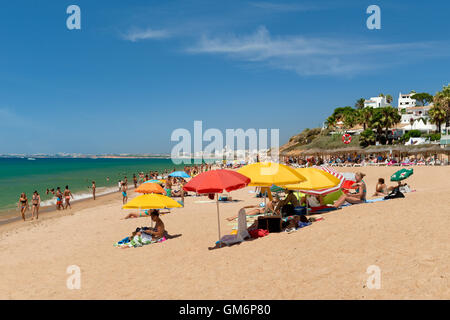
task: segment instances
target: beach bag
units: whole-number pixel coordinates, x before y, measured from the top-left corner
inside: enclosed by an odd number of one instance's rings
[[[405,198],[404,194],[398,189],[400,188],[395,188],[390,194],[384,197],[384,200],[400,198]]]
[[[295,207],[291,204],[287,204],[282,206],[281,211],[283,217],[290,216],[295,214]]]

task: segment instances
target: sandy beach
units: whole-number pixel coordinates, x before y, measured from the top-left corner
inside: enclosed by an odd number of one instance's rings
[[[323,215],[323,220],[291,233],[273,233],[266,237],[215,250],[208,250],[217,240],[217,220],[215,203],[208,203],[206,197],[186,197],[184,208],[172,209],[170,213],[161,216],[170,235],[175,237],[162,243],[124,250],[113,247],[113,243],[130,234],[136,227],[150,225],[149,218],[121,220],[130,210],[121,209],[121,194],[111,194],[94,201],[75,202],[72,210],[60,213],[53,217],[51,213],[44,215],[40,221],[17,222],[0,226],[0,299],[450,299],[450,246],[449,241],[450,215],[450,166],[440,167],[414,167],[415,174],[407,181],[415,192],[406,194],[406,198],[352,206]],[[231,193],[234,198],[242,201],[220,204],[222,234],[229,234],[232,228],[225,218],[236,214],[242,206],[260,203],[249,187]],[[388,178],[398,167],[365,167],[361,168],[339,168],[340,171],[361,171],[367,174],[365,178],[370,196],[379,177]],[[81,270],[81,289],[69,290],[66,285],[67,266],[78,265]],[[367,269],[372,264],[381,269],[381,289],[366,288]],[[137,195],[130,191],[130,198]]]

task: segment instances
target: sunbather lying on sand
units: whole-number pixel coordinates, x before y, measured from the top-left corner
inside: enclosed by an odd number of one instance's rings
[[[148,217],[150,216],[153,211],[154,213],[154,211],[159,213],[159,210],[155,209],[151,209],[149,210],[144,210],[143,212],[135,213],[130,213],[125,217],[123,219],[135,218],[144,217]]]
[[[252,205],[243,207],[242,209],[247,209],[252,208],[254,209],[247,212],[246,211],[246,216],[256,215],[261,214],[268,212],[269,212],[273,213],[275,207],[279,200],[280,199],[275,199],[271,201],[269,201],[266,205],[266,207],[261,207],[258,205]],[[237,215],[232,217],[227,218],[228,221],[232,221],[238,217]]]
[[[355,204],[362,203],[366,201],[366,194],[367,192],[365,183],[362,179],[366,175],[360,172],[357,172],[355,175],[356,182],[351,186],[351,189],[356,188],[356,192],[354,193],[349,193],[348,195],[344,194],[336,201],[332,207],[338,208],[343,205],[345,201],[351,204]]]
[[[390,192],[397,188],[403,187],[408,185],[406,184],[408,183],[401,183],[401,181],[398,181],[398,182],[397,186],[392,186],[388,187],[388,191]]]

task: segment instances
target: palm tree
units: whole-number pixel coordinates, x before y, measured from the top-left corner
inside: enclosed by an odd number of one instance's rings
[[[436,105],[429,110],[430,121],[438,126],[438,132],[441,132],[441,124],[445,122],[447,118],[447,114],[445,110],[441,107],[437,105]]]
[[[391,106],[387,106],[387,107],[380,108],[381,118],[380,120],[382,125],[385,129],[385,133],[386,137],[388,136],[388,132],[389,128],[395,125],[400,122],[401,118],[401,117],[397,110]]]
[[[450,126],[450,84],[446,85],[448,86],[443,86],[443,90],[439,92],[437,92],[433,99],[433,101],[434,105],[442,108],[446,113],[446,118],[445,123],[446,121],[446,126]]]
[[[375,144],[376,140],[376,138],[374,132],[370,129],[366,129],[368,130],[364,130],[360,135],[360,145],[363,147],[367,147],[367,146]]]
[[[347,129],[351,129],[352,128],[356,125],[357,121],[357,119],[354,113],[353,113],[347,112],[349,113],[345,113],[343,119],[344,125]]]
[[[330,116],[326,119],[325,123],[328,129],[334,129],[336,126],[337,121],[336,117],[332,116]]]
[[[363,98],[361,98],[357,100],[355,104],[355,108],[359,110],[363,109],[364,107],[365,99]]]
[[[393,101],[393,97],[389,94],[388,94],[384,97],[386,97],[387,104],[388,102],[389,104]]]
[[[372,107],[368,107],[358,111],[358,123],[362,125],[364,130],[366,130],[367,126],[370,124],[370,120],[373,114],[373,109]]]

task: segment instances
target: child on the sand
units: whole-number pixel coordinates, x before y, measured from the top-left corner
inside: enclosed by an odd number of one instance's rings
[[[376,186],[376,190],[373,196],[384,196],[386,195],[388,190],[386,184],[385,185],[385,181],[383,178],[379,178],[377,183]]]

